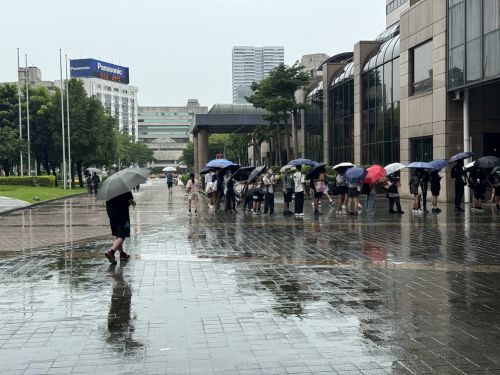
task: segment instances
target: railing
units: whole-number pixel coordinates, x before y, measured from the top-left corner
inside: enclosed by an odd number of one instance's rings
[[[415,82],[414,82],[412,86],[412,92],[413,94],[417,94],[425,91],[432,90],[433,86],[433,81],[432,77],[421,81]]]

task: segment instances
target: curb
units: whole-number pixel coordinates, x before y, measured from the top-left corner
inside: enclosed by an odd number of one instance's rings
[[[0,216],[14,212],[26,209],[30,209],[37,206],[68,198],[71,198],[87,194],[87,192],[82,192],[84,193],[80,193],[72,195],[71,195],[55,198],[41,202],[34,203],[26,206],[20,207],[18,207],[4,211],[0,211]]]

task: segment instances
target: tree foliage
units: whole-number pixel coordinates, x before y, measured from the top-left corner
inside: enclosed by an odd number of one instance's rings
[[[289,122],[290,116],[296,115],[297,112],[305,107],[305,103],[298,103],[295,98],[295,93],[299,88],[308,84],[310,80],[310,76],[300,64],[296,63],[291,67],[281,64],[273,69],[267,77],[261,81],[252,83],[252,95],[246,98],[248,102],[253,104],[257,108],[262,108],[268,112],[262,117],[269,122],[268,130],[263,127],[258,128],[254,137],[257,143],[264,138],[268,138],[271,145],[276,143],[278,160],[271,160],[272,165],[276,161],[281,165],[282,163],[281,141],[284,136],[289,134]]]

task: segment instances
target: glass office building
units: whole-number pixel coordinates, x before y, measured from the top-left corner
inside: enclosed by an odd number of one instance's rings
[[[309,158],[316,161],[323,161],[323,82],[321,81],[316,84],[308,94],[306,100],[307,107],[304,111],[304,127],[307,134],[304,145],[305,151],[305,155]]]

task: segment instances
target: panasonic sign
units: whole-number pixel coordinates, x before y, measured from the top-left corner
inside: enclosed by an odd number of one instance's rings
[[[94,77],[115,82],[127,84],[129,83],[129,68],[93,59],[76,59],[70,61],[70,71],[71,77],[81,78],[88,77]]]

